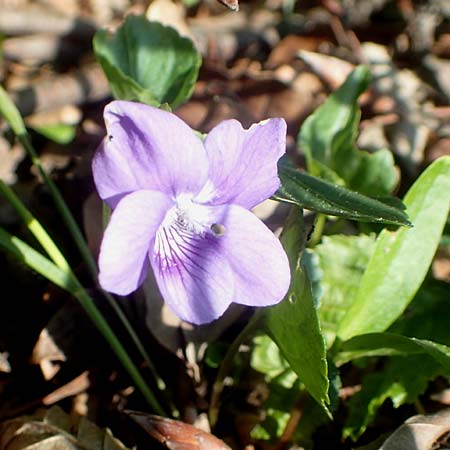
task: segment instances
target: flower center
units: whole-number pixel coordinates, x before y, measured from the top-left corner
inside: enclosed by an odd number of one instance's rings
[[[208,214],[208,209],[202,205],[192,202],[191,197],[182,195],[176,199],[176,204],[167,214],[156,234],[154,248],[156,260],[161,271],[181,265],[185,266],[186,262],[199,257],[201,249],[205,244],[205,240],[212,237],[211,223],[211,219]]]

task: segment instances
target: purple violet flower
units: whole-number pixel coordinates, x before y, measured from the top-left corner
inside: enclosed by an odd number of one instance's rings
[[[287,292],[291,280],[287,257],[279,241],[267,227],[249,210],[271,196],[278,189],[277,161],[285,152],[286,125],[284,119],[270,119],[245,130],[237,120],[226,120],[214,128],[203,142],[190,127],[173,114],[147,105],[123,101],[114,101],[105,108],[104,115],[108,134],[94,156],[93,165],[94,180],[100,196],[114,211],[104,235],[99,256],[99,283],[105,290],[125,296],[140,287],[151,265],[163,299],[179,317],[194,324],[208,323],[222,315],[231,302],[252,306],[265,306],[278,303]]]

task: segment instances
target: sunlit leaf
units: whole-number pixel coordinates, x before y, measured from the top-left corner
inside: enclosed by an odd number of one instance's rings
[[[42,135],[51,140],[57,143],[62,145],[70,143],[74,138],[76,134],[76,126],[72,125],[59,123],[60,124],[52,124],[37,126],[32,126],[33,129]]]
[[[403,228],[393,231],[383,230],[377,241],[376,246],[362,279],[354,301],[341,322],[337,335],[344,341],[355,335],[386,330],[402,313],[413,298],[422,283],[429,268],[439,242],[450,208],[450,157],[444,157],[437,160],[425,170],[406,195],[404,200],[409,216],[414,224],[413,228]]]
[[[4,230],[0,228],[0,248],[9,252],[19,261],[23,263],[52,282],[56,285],[72,293],[79,291],[79,286],[74,280],[73,276],[67,272],[62,270],[52,262],[23,241],[16,237],[11,235]]]
[[[7,93],[4,88],[0,84],[0,114],[6,121],[12,129],[15,134],[19,136],[26,134],[25,124],[18,110]]]
[[[390,151],[383,149],[372,154],[358,149],[355,142],[360,116],[360,111],[357,101],[362,92],[367,89],[370,81],[370,70],[364,66],[358,66],[349,76],[343,85],[336,91],[329,96],[325,103],[318,108],[303,124],[298,139],[299,145],[306,155],[308,170],[313,174],[334,182],[340,179],[344,181],[346,186],[353,190],[369,195],[385,195],[391,192],[397,181],[397,175],[394,165],[393,157]]]
[[[308,276],[300,265],[300,258],[306,237],[304,233],[302,217],[300,213],[291,215],[283,233],[282,240],[290,261],[292,278],[290,289],[285,299],[278,305],[265,309],[265,322],[268,333],[278,346],[282,354],[311,395],[325,408],[329,401],[328,394],[329,381],[327,375],[327,367],[325,343],[321,332],[313,295]]]
[[[313,249],[308,251],[311,256],[315,255],[318,260],[318,269],[321,274],[320,286],[322,291],[320,297],[319,316],[323,332],[329,346],[333,343],[339,323],[345,315],[346,311],[353,301],[362,276],[374,247],[374,237],[365,235],[355,236],[334,235],[323,237],[322,242]]]
[[[266,336],[258,336],[254,338],[254,347],[252,353],[250,364],[252,368],[264,374],[265,380],[268,384],[269,394],[263,405],[265,412],[265,419],[254,427],[251,432],[251,438],[261,440],[274,440],[280,437],[285,429],[291,415],[291,411],[299,397],[301,392],[300,385],[297,375],[291,368],[280,352],[280,350],[270,337]]]
[[[450,348],[445,345],[427,340],[408,337],[391,333],[371,333],[356,336],[342,343],[339,348],[339,353],[336,358],[341,364],[354,359],[367,356],[379,356],[408,355],[424,353],[430,356],[443,366],[446,371],[450,373]]]
[[[352,396],[348,404],[349,412],[343,430],[343,437],[358,438],[375,418],[378,410],[387,399],[391,400],[394,407],[397,408],[406,403],[413,403],[419,396],[425,392],[430,381],[440,375],[444,375],[447,371],[433,358],[424,354],[405,356],[394,356],[386,363],[382,372],[370,373],[363,377],[361,390]]]

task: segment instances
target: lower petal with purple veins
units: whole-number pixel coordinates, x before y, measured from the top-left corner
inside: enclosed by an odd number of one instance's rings
[[[175,221],[159,228],[151,255],[151,263],[158,286],[165,301],[178,316],[188,322],[195,324],[202,324],[210,322],[221,316],[233,300],[234,286],[234,280],[232,272],[225,256],[221,251],[217,238],[212,231],[205,226],[204,231],[191,227],[188,223],[182,223]]]

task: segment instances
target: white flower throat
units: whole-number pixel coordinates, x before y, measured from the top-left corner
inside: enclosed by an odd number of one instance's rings
[[[198,256],[199,247],[208,239],[220,238],[225,232],[225,227],[220,224],[212,222],[208,208],[203,205],[193,202],[191,196],[187,195],[179,195],[176,200],[176,205],[169,210],[156,234],[154,248],[155,252],[155,256],[161,271],[182,265],[186,267],[186,262]]]

